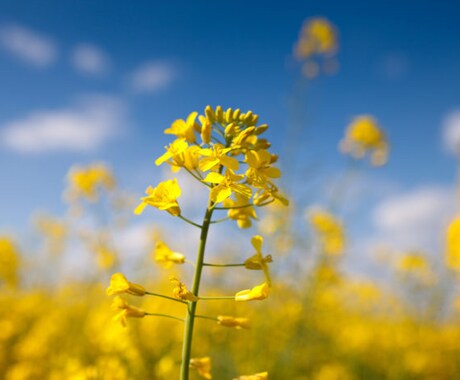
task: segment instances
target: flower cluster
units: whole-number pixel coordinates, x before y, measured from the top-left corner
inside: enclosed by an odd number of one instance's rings
[[[340,143],[340,148],[342,152],[349,153],[355,158],[363,158],[368,152],[371,157],[371,161],[374,166],[380,166],[386,164],[388,157],[389,145],[385,134],[372,116],[366,115],[362,115],[354,118],[350,125],[347,128],[344,139]]]
[[[337,218],[329,212],[321,210],[313,210],[308,213],[308,219],[319,239],[322,247],[322,250],[325,254],[335,256],[342,254],[345,248],[345,235],[343,226]]]
[[[338,41],[336,29],[331,22],[324,18],[313,18],[305,21],[300,33],[299,39],[295,47],[295,54],[297,58],[304,61],[302,70],[303,74],[309,78],[315,77],[319,74],[320,68],[318,64],[314,59],[317,58],[325,58],[324,70],[328,73],[336,70],[336,65],[335,61],[331,59],[336,53],[338,49]]]
[[[169,164],[173,172],[183,169],[210,189],[209,197],[214,206],[220,204],[228,210],[228,217],[236,221],[240,228],[248,228],[257,217],[254,206],[259,207],[275,201],[287,205],[288,201],[279,191],[274,181],[282,175],[280,171],[275,165],[279,157],[269,151],[270,143],[260,136],[267,130],[268,124],[258,124],[259,117],[250,111],[243,113],[238,109],[234,110],[230,108],[225,111],[218,105],[214,110],[211,106],[207,106],[203,115],[193,112],[184,120],[176,120],[164,133],[173,135],[177,138],[169,145],[165,147],[166,152],[155,161],[156,165]],[[181,216],[181,210],[177,200],[182,193],[176,179],[159,183],[156,188],[149,187],[136,211],[138,215],[148,205],[167,211],[174,216]]]
[[[94,202],[98,200],[99,196],[99,189],[112,190],[115,186],[115,179],[110,169],[102,163],[95,163],[85,167],[83,166],[75,166],[69,171],[68,178],[69,187],[67,191],[66,197],[71,201],[81,198]]]

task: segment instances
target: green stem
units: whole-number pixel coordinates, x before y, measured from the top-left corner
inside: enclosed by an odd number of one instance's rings
[[[146,316],[156,316],[168,318],[178,320],[184,322],[184,319],[177,317],[165,314],[159,313],[145,313]]]
[[[206,319],[215,321],[219,321],[219,319],[215,317],[206,316],[204,315],[200,315],[196,314],[195,317],[196,318]]]
[[[196,227],[201,229],[202,227],[202,226],[196,223],[195,223],[187,218],[181,215],[178,215],[179,218],[183,220],[189,224],[190,224]]]
[[[219,264],[203,263],[203,266],[218,267],[238,267],[245,266],[245,264],[244,263],[232,264]]]
[[[235,300],[235,296],[220,296],[218,297],[199,297],[199,300],[207,301],[214,300]]]
[[[180,380],[189,380],[189,366],[191,354],[192,343],[194,323],[196,311],[197,303],[196,301],[192,302],[189,302],[185,322],[181,369],[180,376]],[[213,210],[213,205],[211,201],[205,213],[201,229],[200,242],[196,261],[195,270],[192,288],[192,293],[198,297],[205,252],[207,238]]]
[[[185,304],[187,304],[187,302],[182,300],[177,299],[173,297],[168,296],[157,293],[149,292],[145,291],[147,292],[144,293],[149,295],[163,298],[177,302]]]
[[[213,224],[215,224],[226,221],[230,219],[229,217],[224,217],[226,218],[223,218],[211,221],[210,223]]]

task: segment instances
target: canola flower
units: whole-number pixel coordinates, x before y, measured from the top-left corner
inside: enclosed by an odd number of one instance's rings
[[[445,257],[445,262],[447,267],[451,269],[456,271],[460,270],[460,216],[451,221],[447,228],[445,242],[446,240]]]
[[[313,210],[308,213],[308,218],[311,225],[318,236],[321,244],[322,250],[326,255],[337,256],[342,254],[345,248],[345,235],[343,227],[339,220],[329,212],[321,210]]]
[[[198,374],[205,379],[210,380],[212,379],[211,370],[212,366],[211,363],[211,359],[208,357],[203,357],[199,358],[192,358],[190,361],[190,368],[197,370]]]
[[[299,38],[295,46],[294,53],[297,58],[303,61],[302,73],[308,78],[313,78],[319,75],[320,69],[319,60],[324,60],[324,68],[326,72],[331,72],[335,70],[336,63],[331,59],[336,55],[338,48],[338,40],[336,28],[328,19],[317,17],[305,21],[301,30]]]
[[[145,288],[141,285],[129,282],[126,278],[122,273],[116,273],[111,276],[110,284],[106,291],[109,296],[122,294],[124,293],[137,296],[144,296],[146,292]]]
[[[89,201],[94,202],[98,200],[99,196],[99,190],[104,189],[109,191],[114,189],[115,185],[115,179],[110,169],[105,165],[101,163],[97,163],[86,166],[75,166],[70,170],[67,178],[69,185],[67,192],[67,196],[69,200],[75,200],[79,198],[83,198]]]
[[[14,288],[18,285],[19,279],[19,274],[18,274],[20,263],[20,255],[18,250],[14,242],[8,237],[4,236],[0,236],[0,280],[7,284],[10,287]]]
[[[173,173],[183,169],[209,190],[209,199],[202,224],[192,221],[183,215],[177,200],[180,196],[182,191],[176,178],[159,183],[155,188],[150,185],[135,212],[139,215],[148,205],[167,212],[200,229],[200,240],[192,286],[190,290],[175,275],[169,279],[174,284],[173,299],[188,305],[185,323],[180,380],[189,380],[189,365],[196,369],[204,378],[211,378],[209,361],[209,369],[207,359],[191,359],[194,320],[198,317],[215,320],[222,326],[241,328],[248,328],[250,322],[243,318],[201,316],[196,314],[197,302],[209,300],[232,300],[239,301],[262,300],[268,298],[271,281],[267,264],[272,261],[271,255],[263,256],[262,251],[263,237],[253,236],[252,243],[256,253],[242,264],[211,264],[204,261],[208,233],[211,225],[230,219],[235,220],[240,228],[248,228],[257,217],[255,207],[261,207],[274,202],[287,206],[289,201],[280,192],[274,181],[281,176],[281,170],[275,166],[279,157],[269,151],[271,145],[268,140],[260,136],[268,130],[268,125],[259,123],[259,116],[250,111],[244,113],[237,109],[207,106],[203,115],[193,112],[185,119],[179,119],[173,122],[170,128],[165,129],[164,133],[175,136],[175,140],[165,147],[165,152],[155,160],[155,165],[169,164]],[[204,266],[244,266],[248,269],[263,270],[266,282],[253,288],[238,292],[235,296],[205,297],[198,294]],[[157,242],[154,259],[166,267],[185,262],[185,256],[170,249],[162,242]],[[111,285],[109,294],[130,291],[137,296],[132,284],[118,274],[116,280],[123,283]],[[221,211],[227,212],[227,218],[213,219],[213,214]]]
[[[339,147],[342,152],[351,154],[352,157],[358,159],[362,158],[367,154],[369,154],[371,158],[371,163],[375,166],[382,166],[387,162],[389,149],[389,145],[385,134],[372,116],[366,115],[361,115],[356,117],[355,117],[347,128],[344,139],[340,143]]]
[[[119,311],[119,312],[114,318],[115,321],[120,321],[123,326],[127,326],[127,318],[141,318],[145,317],[146,313],[145,311],[141,309],[128,304],[122,297],[116,296],[113,301],[112,306],[113,309]]]

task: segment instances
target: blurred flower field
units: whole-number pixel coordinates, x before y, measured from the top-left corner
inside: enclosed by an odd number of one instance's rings
[[[456,293],[460,263],[460,218],[452,220],[444,234],[445,247],[436,263],[420,249],[391,255],[382,252],[379,263],[390,275],[390,281],[369,275],[353,275],[343,270],[343,261],[348,253],[349,233],[340,213],[341,193],[348,191],[346,184],[338,188],[339,195],[328,204],[314,203],[302,208],[294,190],[297,185],[292,176],[282,177],[289,164],[280,152],[270,152],[270,128],[256,112],[207,105],[204,110],[181,116],[163,131],[174,138],[161,156],[151,160],[172,170],[164,182],[154,179],[145,196],[129,194],[117,180],[116,168],[101,162],[70,167],[63,192],[68,209],[64,215],[35,214],[32,218],[33,229],[26,244],[17,236],[0,235],[0,378],[5,380],[60,379],[78,380],[179,379],[190,369],[190,379],[285,379],[300,380],[417,379],[436,380],[460,378],[460,299]],[[372,115],[358,115],[345,127],[342,140],[335,142],[344,159],[352,163],[349,170],[376,171],[391,158],[391,140]],[[295,48],[303,81],[312,81],[316,76],[333,74],[338,67],[335,55],[339,47],[336,28],[325,18],[307,19]],[[143,214],[156,213],[173,222],[172,227],[151,223],[147,232],[147,251],[133,257],[123,254],[118,238]],[[205,193],[203,225],[187,217],[180,200],[189,191],[198,204]],[[196,245],[205,228],[220,243],[211,245],[211,261],[196,254]],[[191,314],[195,317],[191,353],[182,351]],[[69,268],[82,259],[88,271],[73,277]],[[196,188],[183,181],[185,174],[204,187]],[[195,279],[197,267],[203,280],[199,295]],[[187,236],[187,245],[179,243],[178,235]],[[181,371],[181,357],[191,360]],[[220,212],[220,218],[211,219],[212,211]]]

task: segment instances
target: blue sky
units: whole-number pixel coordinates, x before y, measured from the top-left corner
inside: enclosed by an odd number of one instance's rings
[[[248,2],[170,1],[137,1],[129,4],[123,1],[0,1],[0,172],[2,176],[0,191],[0,231],[21,231],[27,224],[30,213],[40,208],[59,213],[65,209],[61,197],[66,172],[72,164],[104,160],[114,168],[124,187],[141,194],[147,184],[157,182],[161,171],[152,164],[168,140],[161,132],[176,118],[184,118],[193,110],[202,111],[207,104],[253,110],[272,127],[269,136],[276,150],[281,150],[290,120],[288,103],[298,76],[298,66],[292,56],[292,49],[304,19],[315,16],[326,17],[338,27],[340,39],[339,70],[335,76],[317,78],[310,83],[304,101],[306,117],[297,148],[300,162],[315,162],[323,178],[340,173],[345,161],[337,151],[337,145],[348,122],[357,114],[373,114],[388,133],[392,148],[389,165],[365,175],[363,196],[364,208],[378,211],[386,203],[399,200],[429,194],[419,202],[435,202],[424,218],[439,214],[446,206],[441,199],[453,191],[457,168],[457,161],[447,150],[455,150],[460,139],[460,115],[455,113],[460,107],[460,22],[460,5],[452,1],[320,1]],[[59,130],[59,125],[86,126],[74,139],[54,137],[47,142],[33,134],[34,125],[54,124],[52,134]],[[452,132],[448,143],[443,142],[443,131],[450,122]],[[297,186],[308,186],[309,178],[294,179]],[[368,215],[356,228],[371,222]],[[26,127],[25,133],[8,133]]]

